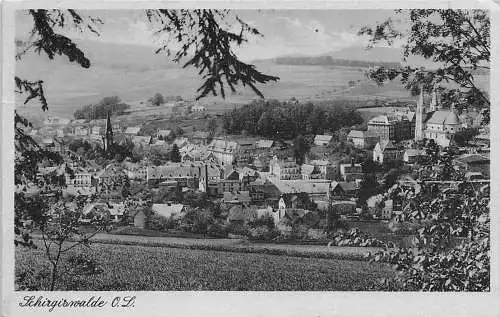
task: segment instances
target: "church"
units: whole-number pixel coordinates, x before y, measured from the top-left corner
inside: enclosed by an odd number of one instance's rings
[[[427,108],[425,105],[423,91],[421,91],[417,105],[416,111],[415,136],[415,140],[418,141],[425,139],[432,139],[439,145],[443,147],[448,147],[455,134],[461,130],[462,125],[454,108],[448,109],[442,109],[438,94],[435,87],[432,92],[431,100]]]

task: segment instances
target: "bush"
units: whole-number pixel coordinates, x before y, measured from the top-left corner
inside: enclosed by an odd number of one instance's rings
[[[388,245],[385,242],[361,233],[361,231],[357,228],[353,228],[346,232],[344,231],[337,231],[331,236],[332,240],[328,245],[341,246],[348,246],[371,247],[383,247]]]
[[[168,218],[157,214],[153,214],[150,219],[149,222],[149,228],[152,230],[165,231],[171,229],[176,229],[179,225],[179,221],[176,220],[172,217],[168,217]]]
[[[280,235],[279,231],[273,228],[269,228],[268,226],[264,225],[248,229],[248,235],[249,239],[254,240],[262,240],[269,241],[274,239]]]
[[[207,231],[207,233],[210,237],[223,238],[227,237],[228,231],[227,227],[224,226],[216,223],[208,226]]]
[[[274,219],[270,216],[263,216],[259,218],[258,218],[249,224],[250,227],[256,227],[265,226],[269,229],[271,229],[275,228],[275,226]]]
[[[323,240],[327,238],[328,236],[328,235],[324,230],[320,229],[309,229],[307,233],[307,238],[313,240]]]
[[[238,235],[248,236],[249,234],[248,228],[239,224],[234,223],[230,223],[226,225],[225,224],[224,228],[229,235],[229,233],[233,234]]]

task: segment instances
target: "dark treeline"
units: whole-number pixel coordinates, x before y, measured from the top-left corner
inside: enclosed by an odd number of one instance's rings
[[[258,100],[225,113],[223,117],[223,127],[229,133],[240,133],[244,132],[253,135],[257,135],[268,138],[290,140],[300,135],[332,133],[343,127],[349,127],[364,122],[358,111],[339,106],[333,107],[315,105],[310,102],[304,104],[294,103],[282,103],[276,100],[267,100],[269,101]]]
[[[401,64],[392,62],[375,62],[355,60],[339,59],[332,58],[331,56],[320,56],[316,57],[280,57],[275,59],[275,64],[292,65],[333,65],[337,66],[358,67],[366,68],[376,66],[381,66],[389,68],[399,68]]]
[[[123,114],[126,110],[130,108],[130,105],[123,103],[118,96],[104,97],[100,102],[94,105],[87,105],[80,109],[74,112],[74,119],[84,119],[88,120],[99,119],[105,119],[109,111],[112,114]]]

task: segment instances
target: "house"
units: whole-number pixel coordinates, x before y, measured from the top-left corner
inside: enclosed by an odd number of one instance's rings
[[[250,205],[251,199],[249,191],[238,191],[236,192],[224,192],[222,202],[230,204],[242,204],[246,206]]]
[[[199,184],[200,171],[199,167],[194,164],[175,163],[171,163],[161,166],[148,166],[147,169],[146,181],[149,186],[157,186],[161,183],[165,181],[169,181],[173,180],[177,181],[180,187],[186,187],[197,188]]]
[[[387,220],[391,219],[393,214],[393,200],[391,199],[389,199],[384,201],[384,206],[381,211],[381,218]]]
[[[73,130],[73,134],[76,136],[85,136],[89,134],[89,129],[85,127],[81,126],[75,126]]]
[[[117,133],[123,132],[122,131],[122,127],[118,124],[116,123],[112,125],[112,130]]]
[[[257,215],[257,219],[264,217],[273,217],[274,211],[272,207],[270,206],[268,206],[264,208],[257,208],[256,211]]]
[[[391,140],[381,140],[381,141],[377,143],[373,151],[373,161],[381,163],[393,160],[396,160],[400,158],[400,153],[399,149],[395,146]]]
[[[330,181],[320,180],[280,180],[274,177],[270,177],[267,181],[266,187],[269,194],[277,195],[279,197],[285,194],[297,194],[304,193],[308,195],[310,199],[314,201],[318,200],[322,200],[326,199],[329,185]],[[268,188],[273,187],[275,188]]]
[[[96,135],[100,135],[101,131],[101,127],[99,126],[93,126],[91,130],[91,134]]]
[[[184,205],[182,204],[177,204],[167,203],[165,204],[154,204],[152,205],[152,209],[153,213],[163,217],[168,218],[180,219],[185,211],[186,209]]]
[[[156,135],[157,137],[158,138],[165,139],[169,137],[172,133],[172,130],[168,129],[167,130],[163,129],[162,130],[158,130]]]
[[[236,152],[238,149],[238,144],[233,141],[229,141],[221,139],[215,139],[207,146],[207,151],[213,154],[217,159],[220,162],[224,165],[231,165],[234,160]]]
[[[266,157],[262,156],[256,156],[258,157],[254,158],[251,165],[254,166],[257,171],[264,171],[268,170],[269,161]]]
[[[333,181],[329,184],[328,193],[328,200],[331,201],[347,200],[347,199],[356,197],[358,188],[357,182],[341,182]]]
[[[417,162],[418,158],[425,154],[424,153],[422,150],[416,149],[406,149],[404,152],[403,157],[403,161],[408,164],[413,164]]]
[[[272,140],[267,140],[263,139],[258,141],[257,141],[256,145],[258,149],[271,149],[274,145],[274,141]]]
[[[356,148],[367,149],[374,147],[379,140],[380,140],[380,137],[372,132],[356,130],[351,130],[348,135],[347,137],[348,141],[352,142]]]
[[[207,111],[207,110],[206,106],[197,104],[197,105],[192,106],[191,110],[193,111],[191,112],[203,112]]]
[[[138,135],[139,132],[141,128],[140,126],[134,126],[132,127],[127,127],[124,133],[124,134],[131,135]]]
[[[467,181],[482,180],[485,178],[481,172],[466,172],[465,174],[465,178]]]
[[[466,172],[478,172],[482,174],[486,179],[490,179],[490,160],[489,155],[485,154],[465,154],[458,157],[453,160],[454,165],[459,169]]]
[[[328,145],[331,141],[332,140],[332,136],[330,135],[316,135],[314,139],[314,144],[317,146],[328,146]]]
[[[352,163],[343,163],[339,165],[340,173],[340,177],[345,181],[352,181],[358,179],[362,179],[364,175],[362,166],[358,163],[354,163],[354,161],[350,162]]]
[[[269,163],[269,169],[270,175],[274,176],[278,179],[283,180],[291,180],[302,179],[302,175],[301,166],[296,163],[295,160],[289,158],[281,160],[274,156]]]
[[[306,163],[302,164],[301,169],[302,179],[324,179],[322,180],[330,179],[334,179],[338,174],[338,168],[337,164],[333,164],[326,160],[311,160]]]
[[[191,138],[192,143],[202,145],[206,145],[208,144],[208,140],[210,136],[210,133],[205,131],[197,131],[195,132],[194,132]]]
[[[140,145],[148,145],[152,144],[152,142],[153,138],[150,136],[133,136],[132,139],[133,144],[137,146]]]
[[[134,226],[138,228],[147,229],[149,220],[151,215],[151,212],[146,209],[142,209],[138,211],[133,215],[133,222]]]
[[[183,137],[177,137],[173,142],[173,144],[177,145],[177,146],[179,149],[187,145],[188,145],[189,141],[187,138]]]
[[[110,221],[115,222],[120,222],[124,218],[125,214],[125,203],[107,203],[93,203],[88,205],[84,207],[83,212],[83,221],[88,220],[91,215],[95,213],[102,213],[109,218]]]
[[[204,175],[200,178],[204,184],[199,186],[200,188],[204,187],[209,195],[214,196],[220,196],[224,194],[224,192],[236,192],[247,191],[250,183],[254,181],[259,177],[259,173],[249,168],[236,169],[229,167],[225,174],[223,178],[216,180],[204,180]]]
[[[380,115],[369,120],[367,124],[367,131],[370,135],[374,135],[378,136],[380,140],[390,140],[397,141],[411,139],[414,137],[415,121],[415,114],[409,111],[405,113],[395,113]]]

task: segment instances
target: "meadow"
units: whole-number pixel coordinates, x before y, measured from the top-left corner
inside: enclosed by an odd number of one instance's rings
[[[394,272],[388,266],[361,261],[311,258],[251,253],[240,253],[161,247],[153,247],[111,244],[92,244],[92,255],[99,263],[102,273],[95,275],[64,275],[56,285],[57,290],[125,290],[172,291],[201,290],[238,291],[360,291],[376,290],[378,279],[393,276]],[[47,289],[49,281],[45,273],[49,266],[42,249],[32,250],[16,248],[16,279],[24,274],[24,283],[29,284],[31,289]]]
[[[186,99],[193,99],[196,95],[196,90],[201,84],[201,80],[195,69],[182,67],[169,61],[165,56],[153,54],[154,49],[149,47],[100,43],[92,41],[81,41],[80,45],[88,53],[92,63],[90,68],[83,69],[62,58],[53,60],[33,54],[26,55],[23,60],[16,63],[16,75],[28,79],[43,79],[45,84],[44,90],[49,104],[49,115],[57,115],[72,118],[74,111],[85,105],[95,103],[107,96],[117,95],[123,100],[132,104],[146,100],[157,92],[172,96],[180,95]],[[383,87],[378,87],[367,79],[362,68],[334,66],[294,65],[278,65],[268,60],[254,63],[260,71],[281,77],[279,81],[259,86],[266,98],[284,100],[294,97],[302,101],[317,100],[328,100],[334,98],[358,100],[364,100],[376,97],[385,98],[404,98],[410,95],[396,83],[391,83]],[[238,91],[232,94],[229,90],[226,100],[219,97],[208,96],[201,101],[212,111],[222,111],[232,107],[236,104],[246,103],[259,97],[250,88],[238,87]],[[22,114],[47,115],[41,112],[40,106],[34,101],[24,106],[18,95],[18,109]],[[347,87],[349,81],[357,82],[354,88]]]

